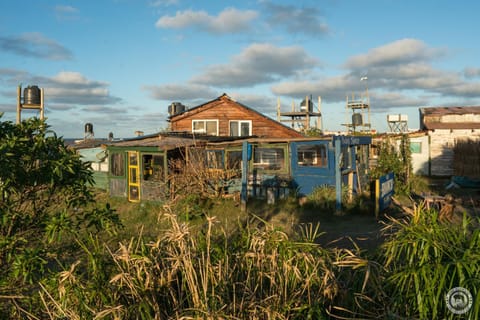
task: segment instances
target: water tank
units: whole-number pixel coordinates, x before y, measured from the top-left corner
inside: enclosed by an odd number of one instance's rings
[[[313,104],[312,99],[308,99],[308,109],[307,107],[307,103],[305,98],[300,104],[300,108],[301,112],[313,112]]]
[[[359,126],[363,124],[363,121],[362,114],[358,113],[354,113],[352,116],[352,122],[353,126]]]
[[[182,103],[178,102],[172,102],[169,106],[168,108],[168,112],[170,116],[172,116],[181,113],[185,111],[185,107]]]
[[[93,124],[90,123],[86,123],[85,126],[85,133],[88,134],[93,134]]]
[[[29,86],[25,88],[24,89],[24,104],[29,105],[39,105],[41,104],[41,100],[40,95],[41,95],[39,87],[34,85],[35,86]]]

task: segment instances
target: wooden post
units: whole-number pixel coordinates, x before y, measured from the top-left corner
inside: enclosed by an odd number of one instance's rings
[[[22,106],[21,99],[21,86],[20,84],[17,88],[17,109],[16,122],[18,125],[21,121],[21,104]]]
[[[248,148],[249,145],[247,141],[244,141],[242,145],[242,178],[241,199],[241,212],[245,212],[247,207],[248,189],[248,179],[249,175],[248,170],[249,155]]]
[[[340,166],[341,162],[341,142],[338,138],[338,140],[334,140],[335,148],[335,175],[336,197],[336,211],[340,213],[342,206],[342,195],[341,174],[341,170]]]
[[[348,173],[348,196],[350,203],[353,199],[353,195],[354,179],[354,172],[353,170]]]

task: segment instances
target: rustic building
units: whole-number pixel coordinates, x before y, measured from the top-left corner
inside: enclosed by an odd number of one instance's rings
[[[472,106],[470,107],[448,107],[426,108],[420,108],[420,129],[427,131],[429,138],[429,175],[436,176],[469,175],[465,170],[459,170],[460,166],[464,168],[459,152],[466,148],[455,148],[460,144],[466,143],[467,140],[475,143],[480,141],[480,106]],[[469,163],[475,164],[480,164],[480,159],[469,159]],[[454,153],[457,149],[457,154]]]
[[[304,137],[301,133],[278,122],[234,100],[224,93],[223,95],[213,100],[187,110],[173,108],[169,119],[171,131],[182,131],[197,134],[204,134],[212,136],[221,136],[242,137],[250,136],[284,138],[295,138]]]

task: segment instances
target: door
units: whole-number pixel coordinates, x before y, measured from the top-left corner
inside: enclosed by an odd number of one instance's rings
[[[291,168],[292,176],[301,195],[309,195],[316,187],[324,185],[335,186],[335,178],[333,157],[329,141],[305,141],[301,142],[292,142],[291,147]]]
[[[129,151],[128,154],[128,200],[132,202],[136,202],[140,201],[140,178],[139,171],[140,173],[139,167],[140,163],[139,162],[139,152]]]

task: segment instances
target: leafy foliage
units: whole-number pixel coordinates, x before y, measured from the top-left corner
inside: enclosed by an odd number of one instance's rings
[[[390,139],[386,139],[379,144],[378,155],[378,161],[376,167],[371,170],[371,177],[375,179],[390,172],[393,172],[395,176],[395,189],[397,193],[403,193],[408,194],[411,189],[412,166],[411,162],[412,160],[411,155],[409,135],[403,134],[398,145]]]
[[[94,199],[90,188],[93,180],[88,163],[82,162],[74,150],[67,147],[62,139],[56,136],[44,121],[33,117],[18,124],[7,121],[0,122],[0,203],[0,296],[7,301],[0,301],[0,314],[13,316],[32,302],[38,283],[50,273],[61,267],[62,259],[70,259],[70,255],[78,251],[68,243],[74,239],[84,237],[92,231],[101,231],[114,232],[119,225],[118,217],[111,207],[86,209],[93,204]],[[21,299],[25,307],[20,307],[20,303],[15,299]]]

